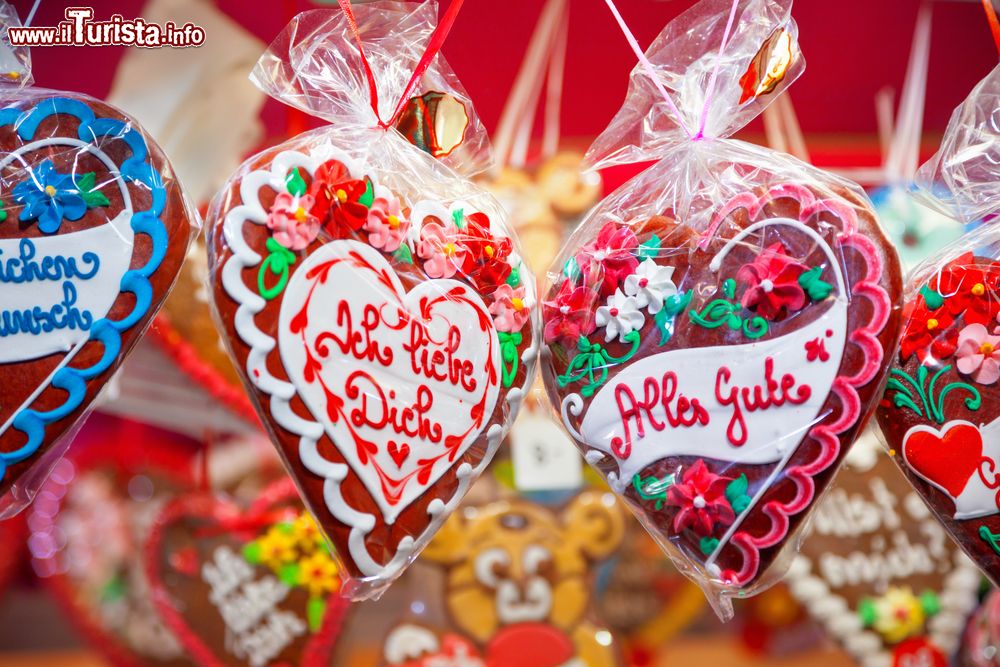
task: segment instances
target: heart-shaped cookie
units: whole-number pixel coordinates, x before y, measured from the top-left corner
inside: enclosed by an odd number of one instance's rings
[[[977,603],[981,579],[974,565],[950,540],[880,446],[869,430],[849,452],[843,469],[813,514],[808,533],[786,579],[792,592],[833,639],[865,667],[883,667],[906,664],[905,655],[922,652],[941,665],[948,664],[960,647],[962,629]]]
[[[193,490],[197,444],[160,430],[96,414],[77,437],[73,447],[41,488],[28,514],[31,527],[30,545],[34,570],[61,604],[82,636],[111,663],[120,667],[152,666],[177,667],[191,664],[182,646],[160,620],[153,606],[141,560],[134,558],[142,549],[155,516],[167,501],[179,494]],[[142,447],[122,449],[119,443],[142,441]]]
[[[702,233],[664,216],[622,222],[599,208],[570,243],[563,272],[542,306],[547,357],[542,370],[549,393],[584,454],[626,501],[657,541],[707,588],[728,595],[750,591],[799,524],[862,426],[882,382],[886,352],[896,341],[901,283],[897,257],[880,230],[868,205],[851,191],[780,183],[738,196],[719,207]]]
[[[997,316],[1000,311],[1000,262],[968,252],[935,265],[933,273],[921,273],[912,287],[912,297],[904,307],[905,322],[898,355],[894,357],[885,395],[877,414],[884,438],[901,469],[954,539],[994,582],[1000,581],[1000,413],[995,404],[1000,395],[1000,336],[997,332]]]
[[[132,349],[174,282],[186,252],[194,218],[163,154],[130,118],[106,104],[81,96],[58,97],[27,90],[0,111],[0,355],[4,389],[0,407],[0,495],[4,494],[81,415]],[[19,492],[17,502],[27,501]]]
[[[317,525],[303,508],[291,480],[284,479],[267,488],[247,511],[221,497],[205,494],[189,494],[168,504],[158,516],[145,548],[145,563],[156,609],[193,659],[204,667],[275,667],[291,665],[302,667],[327,667],[348,603],[338,595],[341,580],[334,559]]]
[[[534,365],[534,284],[501,223],[496,202],[469,184],[453,183],[451,198],[436,198],[389,174],[384,184],[378,171],[327,143],[299,138],[255,157],[213,204],[209,215],[210,263],[214,287],[213,300],[230,349],[260,415],[304,497],[356,581],[348,587],[352,597],[369,597],[389,584],[419,552],[491,458],[515,414]],[[465,201],[454,199],[454,191],[464,192]]]

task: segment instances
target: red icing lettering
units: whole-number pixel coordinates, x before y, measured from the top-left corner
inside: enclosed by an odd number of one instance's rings
[[[732,407],[733,413],[727,429],[727,437],[733,446],[742,446],[748,438],[744,409],[749,412],[783,406],[787,402],[794,405],[802,404],[811,397],[811,388],[807,385],[800,385],[791,373],[784,374],[779,383],[773,379],[774,359],[768,356],[765,360],[764,385],[755,385],[751,387],[741,387],[737,386],[725,387],[731,380],[731,371],[726,367],[720,368],[717,373],[715,387],[715,396],[720,405]]]

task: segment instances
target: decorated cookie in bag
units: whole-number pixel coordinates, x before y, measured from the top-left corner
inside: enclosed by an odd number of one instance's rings
[[[189,494],[168,504],[158,516],[145,549],[146,568],[155,604],[162,618],[192,658],[205,667],[276,667],[280,666],[323,667],[330,664],[330,655],[349,602],[339,596],[341,581],[339,567],[313,518],[304,510],[292,482],[286,478],[265,489],[247,511],[223,497],[206,494]]]
[[[368,597],[383,589],[415,558],[491,458],[512,421],[532,375],[535,355],[534,281],[520,259],[497,202],[391,128],[379,128],[367,88],[351,88],[369,65],[379,88],[399,94],[406,81],[396,79],[403,63],[416,63],[434,26],[436,5],[370,4],[357,8],[366,58],[360,55],[341,11],[317,11],[300,15],[264,57],[254,75],[261,86],[278,97],[331,120],[334,125],[305,134],[250,159],[211,205],[209,236],[214,305],[227,343],[262,419],[306,501],[335,547],[352,581],[345,588],[353,597]],[[450,91],[472,109],[440,56],[420,84]],[[457,147],[449,159],[485,140],[472,123],[464,147]],[[294,97],[284,89],[294,80],[306,97]]]
[[[1000,663],[1000,591],[992,590],[986,596],[981,604],[972,617],[964,633],[963,644],[958,664],[964,667],[994,667]]]
[[[26,504],[45,471],[19,482],[36,462],[44,469],[52,464],[44,455],[81,416],[136,343],[173,284],[183,260],[197,218],[187,204],[162,152],[134,121],[112,107],[83,95],[28,89],[0,91],[0,365],[5,395],[0,404],[0,495],[14,489],[3,504],[9,513]]]
[[[590,160],[604,164],[655,157],[661,160],[604,200],[574,233],[552,273],[553,284],[542,302],[546,356],[543,371],[549,394],[588,461],[602,473],[678,565],[710,592],[722,616],[729,615],[725,597],[750,594],[772,580],[762,577],[799,526],[865,422],[882,385],[885,358],[896,341],[901,283],[898,260],[860,187],[778,153],[723,138],[751,118],[782,81],[787,82],[802,69],[788,1],[741,1],[715,77],[718,47],[693,60],[689,50],[721,42],[730,10],[710,15],[707,3],[698,4],[666,28],[646,54],[659,70],[676,72],[675,90],[680,114],[673,123],[642,69],[636,69],[626,107],[591,149]]]
[[[965,622],[977,604],[981,578],[972,562],[948,539],[943,529],[882,450],[874,434],[867,430],[846,458],[844,469],[814,512],[808,533],[786,579],[794,596],[842,647],[866,667],[885,667],[908,664],[947,665],[958,651]]]

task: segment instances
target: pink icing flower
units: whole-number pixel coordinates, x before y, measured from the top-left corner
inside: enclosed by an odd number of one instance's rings
[[[1000,377],[1000,335],[990,335],[986,327],[979,323],[966,326],[960,331],[958,339],[958,347],[956,351],[956,367],[963,374],[970,375],[975,382],[986,385],[995,383]]]
[[[742,305],[749,309],[755,309],[759,316],[769,319],[775,319],[785,310],[790,312],[800,310],[806,303],[805,292],[797,280],[805,270],[804,266],[788,256],[785,247],[778,241],[763,250],[754,261],[741,267],[737,274],[737,279],[746,284],[747,288],[742,299]]]
[[[698,460],[695,464],[684,471],[680,481],[669,486],[667,490],[667,504],[680,508],[673,520],[673,530],[678,533],[689,527],[702,536],[710,536],[715,524],[730,525],[735,519],[735,513],[725,496],[726,487],[731,480],[710,472],[702,460]]]
[[[553,300],[543,302],[543,316],[545,321],[544,336],[546,342],[551,343],[560,341],[566,345],[575,348],[580,336],[587,336],[596,330],[595,310],[599,294],[587,287],[576,287],[570,280],[565,280]]]
[[[635,252],[639,245],[637,237],[630,228],[610,222],[604,225],[593,242],[583,247],[576,257],[576,261],[584,277],[585,284],[593,286],[599,290],[602,296],[610,296],[617,290],[626,277],[634,273],[639,264]]]
[[[308,194],[297,196],[284,192],[277,195],[270,209],[267,221],[267,226],[272,232],[273,237],[280,245],[295,251],[303,250],[317,237],[321,224],[319,219],[310,212],[314,204],[314,197]]]
[[[443,226],[436,222],[428,222],[422,228],[420,234],[421,238],[418,247],[418,256],[425,260],[424,268],[429,278],[451,278],[460,269],[464,262],[468,252],[467,248],[460,243],[461,230],[453,225]]]
[[[490,313],[494,315],[494,321],[498,331],[510,333],[520,331],[528,320],[530,311],[530,303],[524,286],[514,288],[504,282],[497,287],[493,295],[493,301],[489,307]]]
[[[395,197],[387,198],[379,197],[374,200],[369,210],[364,228],[369,234],[368,240],[371,245],[386,252],[393,252],[399,248],[409,229],[411,223],[403,218],[403,214],[399,201]]]

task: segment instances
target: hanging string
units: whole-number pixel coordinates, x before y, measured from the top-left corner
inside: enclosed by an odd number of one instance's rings
[[[432,34],[427,46],[400,98],[394,109],[392,116],[386,122],[380,115],[377,84],[370,64],[364,52],[363,42],[350,0],[337,0],[347,19],[349,28],[358,48],[369,92],[370,103],[378,122],[378,127],[385,129],[393,126],[398,119],[410,97],[428,68],[442,47],[452,27],[465,0],[453,0]]]
[[[1000,20],[993,4],[992,0],[982,0],[983,5],[995,44],[999,55],[1000,53]]]
[[[646,56],[615,5],[614,0],[604,0],[615,18],[629,45],[637,57],[647,75],[652,81],[665,101],[668,107],[675,117],[675,121],[688,137],[693,139],[694,135],[684,122],[680,113],[669,94],[663,85],[655,68]]]
[[[733,2],[724,32],[723,37],[715,63],[708,87],[697,134],[692,139],[698,140],[704,137],[704,132],[706,128],[711,103],[714,96],[720,67],[724,53],[730,38],[740,0],[733,0]]]
[[[36,13],[41,3],[41,0],[35,0],[32,7],[23,23],[23,27],[30,27],[32,23]]]

